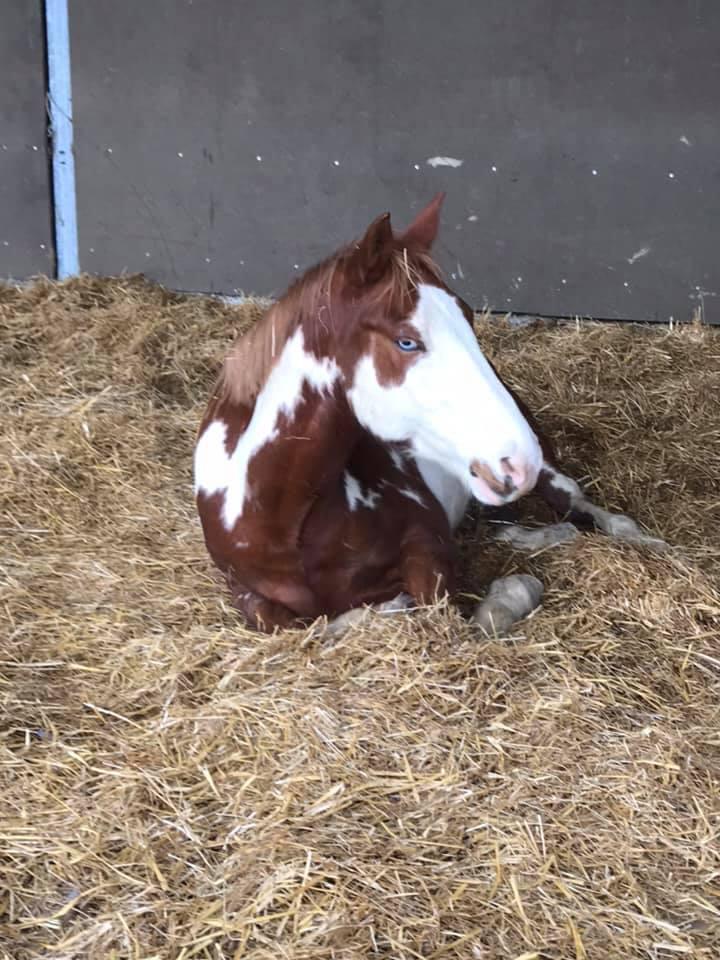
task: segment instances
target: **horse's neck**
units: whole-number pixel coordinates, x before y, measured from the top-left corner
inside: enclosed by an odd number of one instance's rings
[[[341,474],[360,433],[360,428],[350,410],[341,387],[341,372],[332,359],[316,356],[305,349],[303,332],[300,327],[282,347],[282,351],[265,384],[256,399],[250,421],[238,444],[234,457],[239,467],[244,467],[246,475],[243,497],[252,499],[255,513],[260,512],[273,530],[285,531],[292,536],[318,492],[336,476]]]

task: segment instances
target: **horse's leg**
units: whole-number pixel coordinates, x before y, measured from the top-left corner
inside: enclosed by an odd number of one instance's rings
[[[569,517],[571,521],[550,525],[537,529],[528,528],[515,524],[503,525],[495,536],[497,540],[509,543],[518,549],[535,550],[573,540],[580,534],[575,524],[585,527],[596,528],[613,538],[659,550],[666,550],[667,544],[663,540],[645,533],[634,520],[625,515],[608,511],[592,502],[573,479],[564,474],[546,460],[540,473],[536,488],[537,492],[558,514]]]
[[[576,481],[565,475],[554,466],[545,462],[539,477],[537,488],[538,492],[558,513],[569,515],[572,520],[582,526],[594,526],[611,537],[661,550],[667,547],[665,541],[644,532],[634,520],[623,514],[608,511],[592,502]]]
[[[401,567],[404,585],[407,592],[420,606],[434,604],[453,591],[455,578],[449,544],[444,542],[433,542],[431,534],[414,538],[405,543],[401,560]]]
[[[387,602],[354,608],[330,621],[324,633],[332,639],[360,626],[374,615],[390,615],[407,611],[419,604],[428,603],[446,594],[451,571],[444,568],[444,558],[439,560],[429,553],[423,557],[417,548],[407,560],[406,572],[409,576],[408,589],[413,589],[414,596],[404,593]],[[530,575],[511,575],[491,582],[486,598],[475,609],[470,621],[489,635],[505,633],[513,625],[526,617],[539,606],[543,595],[543,586],[538,579]]]
[[[530,528],[517,524],[502,524],[493,538],[521,550],[535,551],[554,545],[572,541],[580,535],[577,526],[598,529],[613,538],[658,550],[666,550],[667,544],[663,540],[645,533],[634,520],[625,515],[608,511],[594,503],[582,490],[578,483],[546,462],[539,476],[536,491],[559,515],[569,517],[570,521],[547,525],[540,528]]]
[[[538,528],[531,528],[512,523],[500,525],[494,536],[495,541],[507,543],[520,550],[526,550],[532,552],[575,540],[579,535],[579,531],[573,523],[567,522],[548,524]]]
[[[541,582],[531,575],[513,575],[497,579],[491,583],[485,600],[478,604],[471,618],[470,622],[480,627],[485,633],[499,635],[505,633],[516,623],[525,618],[539,606],[544,592]],[[333,639],[361,625],[372,615],[390,615],[409,610],[415,605],[414,599],[405,593],[392,600],[382,604],[353,609],[329,622],[325,634]]]
[[[447,544],[438,542],[437,546],[433,543],[431,535],[415,531],[413,536],[407,539],[403,546],[400,563],[405,591],[388,601],[355,607],[340,615],[329,622],[326,633],[332,637],[340,635],[363,624],[372,615],[386,616],[408,611],[413,608],[435,602],[447,594],[452,587],[453,579],[452,565]]]
[[[415,606],[415,602],[409,594],[402,593],[393,599],[382,603],[353,608],[329,621],[325,633],[328,637],[337,637],[349,630],[360,626],[373,614],[385,616],[407,611]]]
[[[581,526],[595,528],[614,538],[660,550],[668,548],[666,542],[643,532],[635,521],[623,514],[612,513],[594,504],[584,493],[577,482],[563,473],[556,465],[556,456],[552,445],[541,429],[534,415],[527,405],[508,385],[504,384],[515,401],[521,412],[536,434],[543,452],[544,460],[536,487],[537,492],[556,512]],[[547,533],[513,524],[505,526],[497,538],[512,544],[520,549],[534,550],[556,543],[566,542],[575,538],[578,533],[572,531],[572,522],[547,526]]]
[[[271,634],[275,628],[283,629],[301,625],[300,620],[294,612],[282,604],[267,598],[251,590],[246,589],[229,577],[232,600],[233,605],[252,629]]]

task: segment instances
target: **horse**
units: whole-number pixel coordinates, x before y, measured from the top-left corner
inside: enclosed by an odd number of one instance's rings
[[[362,237],[306,271],[232,347],[222,366],[198,430],[194,452],[194,491],[206,547],[214,564],[224,574],[235,607],[251,628],[266,632],[313,623],[322,617],[342,626],[360,611],[408,609],[456,595],[454,536],[472,500],[496,508],[536,491],[564,521],[539,529],[503,525],[501,539],[526,550],[576,537],[581,524],[633,542],[661,543],[643,533],[632,519],[597,507],[559,467],[553,449],[524,402],[504,383],[477,343],[472,308],[448,286],[431,252],[438,230],[444,194],[439,193],[403,232],[395,233],[388,212],[374,219]],[[508,627],[538,606],[543,587],[534,577],[519,576],[496,579],[474,619],[488,630]]]

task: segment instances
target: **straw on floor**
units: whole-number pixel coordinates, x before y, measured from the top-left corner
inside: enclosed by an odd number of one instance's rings
[[[470,520],[463,535],[464,590],[479,595],[492,576],[529,570],[546,583],[544,607],[506,638],[483,639],[451,607],[371,621],[338,641],[296,631],[265,638],[243,630],[206,555],[192,501],[191,460],[195,430],[221,357],[237,332],[258,317],[262,304],[233,307],[208,298],[176,296],[139,278],[83,279],[60,284],[40,281],[25,289],[0,287],[1,516],[0,955],[8,960],[158,958],[529,960],[720,958],[720,339],[697,324],[671,330],[598,325],[513,327],[503,322],[479,321],[482,345],[555,437],[566,465],[605,506],[625,510],[673,545],[667,554],[652,553],[593,534],[530,558],[489,542],[487,527]],[[521,508],[529,518],[545,516],[531,497]]]

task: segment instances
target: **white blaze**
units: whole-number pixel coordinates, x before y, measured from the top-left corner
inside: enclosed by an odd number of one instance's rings
[[[455,298],[436,286],[420,284],[416,310],[409,320],[421,335],[426,350],[410,366],[403,382],[398,385],[384,386],[379,382],[372,356],[364,356],[357,365],[353,386],[348,395],[356,415],[363,425],[383,441],[407,441],[419,462],[429,461],[459,480],[469,493],[473,488],[470,466],[476,460],[487,465],[501,480],[506,472],[500,462],[507,457],[538,472],[543,461],[537,439],[512,398],[483,356],[474,334]]]

